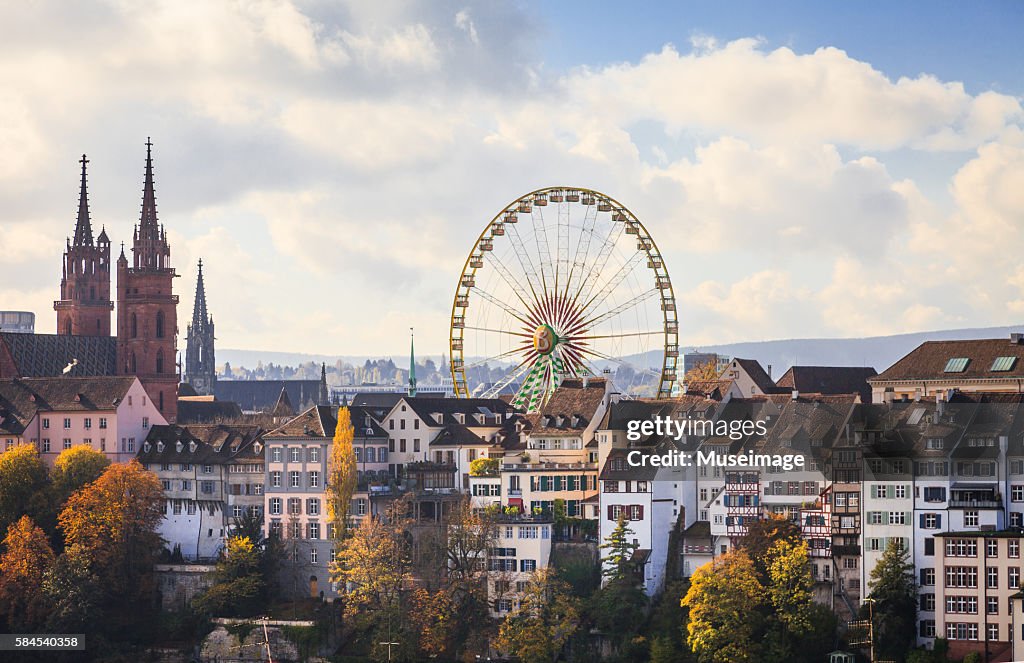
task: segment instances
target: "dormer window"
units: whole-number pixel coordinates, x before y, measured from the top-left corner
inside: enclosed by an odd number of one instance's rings
[[[437,425],[442,425],[443,421],[443,414],[441,413],[432,413],[432,416],[434,420]]]
[[[572,428],[574,428],[578,427],[581,419],[582,418],[578,415],[573,415],[571,419],[571,423],[570,424]]]
[[[963,357],[955,357],[948,360],[944,369],[944,373],[961,373],[965,371],[971,358]]]
[[[151,445],[148,441],[143,444],[145,454],[146,453],[149,453],[151,450]]]
[[[462,413],[455,413],[454,417],[459,424],[464,424],[465,422],[465,415]]]
[[[163,453],[165,446],[164,444],[161,440],[157,445],[157,449],[158,453]]]
[[[197,445],[195,441],[194,440],[189,442],[189,449],[190,453],[194,453],[197,449]]]
[[[255,453],[257,454],[261,454],[263,449],[263,447],[262,443],[257,441],[254,445],[253,448]]]
[[[555,426],[560,428],[563,427],[564,423],[564,418],[562,415],[558,415],[560,416],[557,416]]]
[[[182,450],[184,445],[180,440],[176,444],[176,451],[180,454]]]

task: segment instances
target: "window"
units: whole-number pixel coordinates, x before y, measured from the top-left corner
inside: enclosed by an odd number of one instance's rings
[[[195,501],[189,500],[187,506],[187,511],[188,515],[196,515],[197,509],[197,505]]]
[[[963,623],[946,623],[946,637],[950,640],[978,640],[978,625],[974,623],[967,624]]]
[[[955,614],[977,614],[978,610],[977,597],[973,596],[947,596],[946,601],[945,612]]]
[[[200,488],[202,493],[208,495],[212,495],[214,492],[214,481],[201,481]]]
[[[129,437],[127,441],[127,451],[130,452],[134,452],[135,450],[135,438],[133,437]]]
[[[49,438],[43,438],[42,441],[42,452],[46,453],[51,451],[51,444]]]
[[[288,498],[288,515],[301,515],[301,498]]]
[[[314,463],[320,462],[320,447],[315,446],[309,448],[308,452],[309,462]]]
[[[182,511],[182,506],[180,500],[173,500],[173,515],[181,515]]]
[[[1010,567],[1008,570],[1008,587],[1011,589],[1019,589],[1020,585],[1020,567]]]
[[[935,610],[935,593],[928,593],[926,594],[922,594],[920,598],[920,610],[925,611],[931,612]]]
[[[162,480],[161,483],[162,483],[162,487],[164,491],[170,491],[172,490],[171,485],[171,481],[169,480]]]
[[[64,438],[63,441],[63,449],[67,450],[71,448],[72,444],[72,442],[70,438]]]
[[[889,497],[889,486],[885,485],[873,485],[872,488],[873,498],[885,499]]]
[[[271,471],[271,487],[281,487],[282,483],[282,471]]]
[[[956,566],[954,567],[945,567],[945,586],[957,588],[977,588],[977,567],[962,567]]]
[[[906,524],[906,512],[888,512],[888,521],[890,525],[902,525]]]
[[[314,564],[318,563],[318,551],[315,546],[310,548],[310,563]],[[314,537],[309,537],[312,538]]]
[[[320,509],[321,503],[319,498],[311,498],[307,500],[307,515],[320,515]]]
[[[99,428],[102,429],[106,429],[107,427],[107,418],[103,417],[99,418]]]
[[[987,567],[986,572],[986,584],[987,588],[992,589],[998,589],[998,567]]]
[[[310,471],[309,474],[309,487],[314,488],[318,488],[320,484],[320,473],[317,471]]]
[[[619,481],[604,481],[604,493],[615,493],[619,492]]]
[[[204,464],[202,468],[202,472],[205,474],[212,474],[213,472],[213,466],[208,464]]]
[[[1010,356],[1000,356],[994,360],[989,371],[996,372],[1004,372],[1012,370],[1018,357]]]
[[[945,553],[947,557],[977,557],[977,542],[973,539],[947,539],[945,545]]]
[[[922,620],[920,624],[920,632],[922,637],[934,638],[936,634],[936,626],[934,620]]]
[[[191,486],[191,481],[189,480],[182,480],[181,485],[182,492],[183,491],[190,491],[192,487]]]
[[[301,473],[297,471],[290,471],[290,486],[296,488],[301,487]]]
[[[1020,558],[1020,544],[1019,539],[1010,539],[1007,541],[1008,553],[1008,557],[1013,558]]]
[[[921,526],[925,529],[939,529],[941,520],[938,513],[926,513],[921,515]]]
[[[924,568],[920,570],[920,584],[923,586],[935,586],[935,568]]]
[[[88,417],[84,419],[84,428],[89,429],[93,428],[92,427],[92,419]],[[144,418],[144,422],[149,420]],[[144,428],[147,427],[144,424]]]
[[[986,602],[986,614],[998,614],[998,604],[999,600],[998,597],[987,597]]]
[[[50,427],[50,422],[48,418],[43,418],[42,421],[42,428],[45,429],[49,429]]]
[[[899,499],[903,499],[907,497],[907,486],[904,484],[900,484],[895,486],[894,487],[894,494],[895,498]]]
[[[234,505],[232,508],[232,517],[236,519],[241,518],[243,514],[243,510],[242,506],[238,505]]]
[[[536,571],[536,561],[531,559],[524,559],[520,561],[520,572],[532,572]]]
[[[989,539],[991,540],[986,541],[986,555],[991,558],[998,557],[998,541],[994,539]]]
[[[320,526],[319,522],[313,521],[308,523],[308,539],[320,539]]]
[[[276,447],[271,449],[271,462],[282,462],[282,448]]]
[[[965,357],[955,357],[949,359],[944,369],[944,372],[949,373],[957,373],[964,372],[969,363],[970,359]]]
[[[1011,485],[1011,502],[1024,502],[1024,485]]]
[[[999,640],[999,625],[994,623],[988,623],[986,629],[987,627],[987,636],[989,640]]]
[[[290,447],[289,450],[289,458],[290,462],[295,463],[301,462],[301,455],[302,449],[299,447]]]
[[[71,418],[64,418],[63,421],[63,428],[66,429],[70,429],[71,427]]]
[[[979,522],[979,512],[975,510],[971,511],[964,511],[964,527],[977,527]]]

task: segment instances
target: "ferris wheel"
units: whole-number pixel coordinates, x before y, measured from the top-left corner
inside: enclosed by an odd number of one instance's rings
[[[603,376],[613,380],[617,389],[632,396],[668,397],[672,394],[678,358],[678,322],[672,285],[659,249],[641,222],[623,205],[600,192],[580,188],[552,187],[526,194],[505,207],[488,223],[471,249],[458,282],[452,308],[450,331],[451,371],[456,395],[496,397],[500,393],[514,391],[512,404],[531,412],[539,410],[566,377]],[[488,374],[497,367],[508,370],[497,380],[488,380]],[[472,382],[484,385],[484,389],[471,389]]]

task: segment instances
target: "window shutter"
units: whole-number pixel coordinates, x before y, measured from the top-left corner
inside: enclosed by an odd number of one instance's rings
[[[644,518],[644,507],[643,505],[639,505],[637,506],[638,512],[638,516],[637,520],[643,520]]]
[[[921,514],[919,518],[919,527],[923,529],[925,526],[925,515]]]
[[[608,520],[615,520],[614,516],[613,515],[613,507],[614,506],[610,505],[607,508],[607,514]]]
[[[939,514],[936,517],[936,523],[938,528],[941,529],[942,527],[942,516],[943,515]]]

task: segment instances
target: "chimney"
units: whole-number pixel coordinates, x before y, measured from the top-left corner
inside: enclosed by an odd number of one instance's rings
[[[938,423],[938,419],[944,414],[945,408],[945,400],[944,395],[942,391],[938,391],[936,394],[936,409],[935,414],[936,416],[935,423]]]
[[[795,389],[791,391],[791,399],[796,402],[799,398],[799,391]]]
[[[770,379],[772,376],[772,366],[771,364],[767,364],[767,372]]]
[[[1024,334],[1020,333],[1010,333],[1010,343],[1014,345],[1020,345],[1024,339]]]
[[[886,388],[883,395],[883,400],[885,404],[891,405],[894,401],[894,391],[890,388]]]
[[[589,385],[589,375],[585,374],[584,375],[582,379],[582,385],[584,389],[587,389]]]

